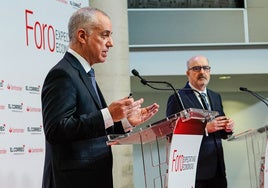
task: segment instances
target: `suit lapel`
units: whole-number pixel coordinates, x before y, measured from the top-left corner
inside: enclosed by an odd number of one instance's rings
[[[86,72],[80,63],[73,55],[68,52],[66,52],[65,57],[68,61],[74,68],[78,70],[80,77],[83,83],[84,83],[90,94],[99,108],[101,109],[102,107],[102,105],[100,104],[94,88],[89,77],[88,76]],[[101,101],[105,103],[103,104],[106,104],[104,100],[103,96],[100,91],[99,87],[97,87],[99,92],[100,98],[101,96]]]
[[[194,92],[190,92],[192,93],[189,95],[188,94],[189,99],[192,103],[191,107],[192,106],[194,106],[194,107],[203,109],[203,108],[200,102],[196,96]]]
[[[185,93],[183,96],[182,94],[183,98],[184,99],[182,99],[184,103],[186,108],[196,108],[203,109],[202,105],[201,104],[195,94],[193,90],[192,92],[190,85],[189,87],[188,81],[185,87],[184,86],[185,90],[181,91]]]

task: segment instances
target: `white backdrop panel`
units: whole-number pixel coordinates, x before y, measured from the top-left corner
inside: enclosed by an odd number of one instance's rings
[[[1,40],[0,47],[1,57],[0,66],[0,148],[0,187],[25,188],[37,188],[41,186],[45,148],[44,146],[45,142],[43,128],[41,109],[41,92],[44,79],[48,71],[63,55],[68,46],[68,35],[67,26],[69,17],[76,9],[88,5],[88,0],[77,0],[73,1],[65,0],[23,0],[21,1],[4,1],[1,3],[2,9],[0,13],[1,26],[0,35]]]

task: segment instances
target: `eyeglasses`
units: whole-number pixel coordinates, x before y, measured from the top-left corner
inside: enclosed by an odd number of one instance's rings
[[[193,70],[195,72],[200,72],[201,70],[202,69],[207,72],[209,72],[211,68],[210,66],[194,66],[188,69],[189,70]]]

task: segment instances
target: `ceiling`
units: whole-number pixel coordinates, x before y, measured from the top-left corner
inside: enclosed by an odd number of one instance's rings
[[[219,77],[226,76],[224,77],[229,76],[229,75],[211,75],[211,79],[209,84],[209,88],[216,91],[221,93],[224,92],[238,92],[240,87],[244,87],[248,89],[249,90],[256,92],[268,92],[268,74],[244,74],[242,75],[230,75],[232,77],[229,79],[219,79]],[[178,89],[183,88],[187,80],[186,76],[182,75],[177,75],[173,76],[144,76],[142,77],[148,81],[157,81],[168,82],[172,84],[175,89]],[[149,87],[144,85],[141,83],[139,78],[132,76],[131,77],[131,85],[132,91],[139,92],[152,92],[153,89]],[[169,88],[164,84],[155,84],[155,86],[163,88]]]

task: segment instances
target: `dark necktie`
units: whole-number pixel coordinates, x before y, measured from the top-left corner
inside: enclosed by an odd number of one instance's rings
[[[92,67],[88,73],[87,72],[88,75],[91,79],[92,84],[94,88],[94,89],[99,101],[99,104],[102,104],[98,93],[97,88],[95,77],[95,73],[93,68]]]
[[[200,96],[203,107],[205,110],[210,110],[210,107],[208,103],[206,98],[206,94],[204,93],[200,93]]]

